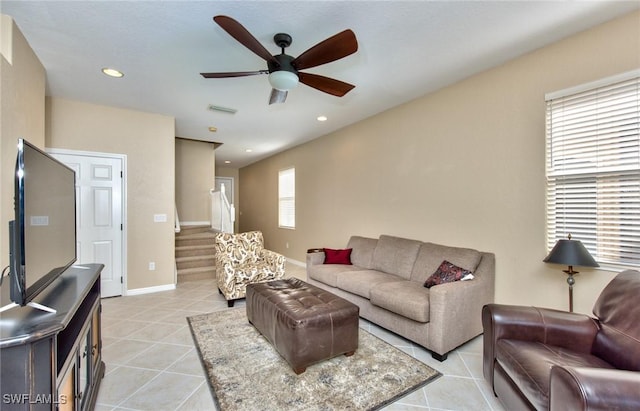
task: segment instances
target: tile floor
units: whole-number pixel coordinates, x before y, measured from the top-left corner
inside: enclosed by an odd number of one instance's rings
[[[103,299],[103,359],[106,364],[106,373],[98,395],[96,410],[189,410],[216,410],[185,317],[202,313],[227,309],[226,301],[218,294],[213,279],[180,283],[175,290],[143,295]],[[482,338],[478,337],[449,354],[448,360],[441,363],[432,359],[428,351],[367,321],[361,320],[361,327],[438,370],[444,375],[439,379],[386,407],[385,411],[414,410],[431,411],[444,410],[503,411],[482,376]],[[306,275],[303,267],[287,264],[287,275],[305,279]],[[238,301],[235,306],[243,306],[245,301]]]

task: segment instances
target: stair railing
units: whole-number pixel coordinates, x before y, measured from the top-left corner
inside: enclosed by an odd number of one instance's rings
[[[174,221],[174,228],[176,233],[179,233],[181,230],[181,228],[178,213],[177,209],[177,205],[174,204],[175,217]]]
[[[230,233],[234,233],[235,212],[235,208],[233,204],[229,202],[228,198],[226,196],[224,184],[221,184],[220,190],[210,189],[211,199],[211,226],[213,230],[221,232]]]

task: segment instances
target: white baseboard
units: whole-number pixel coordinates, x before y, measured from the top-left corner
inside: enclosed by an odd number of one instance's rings
[[[295,260],[290,258],[286,258],[287,262],[292,263],[290,264],[296,265],[302,267],[306,267],[306,262],[303,262]]]
[[[168,291],[177,289],[175,284],[167,284],[163,285],[157,286],[127,290],[126,293],[127,296],[139,295],[159,292],[164,291]]]
[[[183,226],[204,226],[202,225],[210,226],[212,222],[208,221],[180,221],[180,225]]]

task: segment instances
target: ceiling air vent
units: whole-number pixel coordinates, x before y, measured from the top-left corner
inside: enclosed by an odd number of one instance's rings
[[[222,112],[231,114],[235,114],[237,111],[237,109],[220,106],[214,105],[212,104],[208,106],[208,109],[212,111]]]

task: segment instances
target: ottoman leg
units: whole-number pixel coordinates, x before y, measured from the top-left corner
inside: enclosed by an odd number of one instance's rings
[[[350,351],[352,352],[348,352],[344,354],[347,357],[353,356],[355,353],[355,351]]]
[[[294,371],[296,375],[299,375],[305,372],[306,371],[306,367],[300,367],[298,368],[293,368],[293,372]]]

